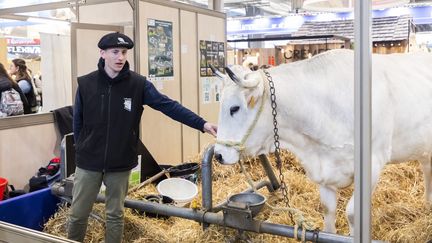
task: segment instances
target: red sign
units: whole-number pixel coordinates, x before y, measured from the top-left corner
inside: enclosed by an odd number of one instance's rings
[[[22,38],[6,38],[7,44],[9,46],[21,46],[32,45],[32,46],[36,45],[40,45],[40,39],[36,39]]]

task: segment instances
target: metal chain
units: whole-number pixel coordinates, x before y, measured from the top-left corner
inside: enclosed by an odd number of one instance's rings
[[[288,193],[288,189],[284,179],[284,176],[282,172],[282,162],[280,156],[280,145],[278,132],[277,111],[276,109],[277,107],[275,89],[273,80],[271,76],[267,70],[263,69],[263,71],[267,78],[269,84],[270,96],[272,112],[273,120],[273,124],[275,152],[276,164],[279,171],[279,177],[283,199],[285,203],[285,206],[291,208],[289,201]],[[290,218],[293,223],[295,223],[292,213],[288,210]]]

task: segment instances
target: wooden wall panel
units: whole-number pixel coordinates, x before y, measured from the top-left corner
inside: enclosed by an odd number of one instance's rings
[[[100,55],[100,49],[96,46],[102,36],[111,32],[111,31],[100,30],[88,29],[77,29],[77,33],[76,37],[77,45],[77,77],[84,75],[97,70],[97,66]]]
[[[100,4],[90,5],[83,5],[79,7],[80,23],[100,24],[115,25],[131,25],[133,20],[133,11],[130,5],[127,1],[119,1],[121,2],[116,2]]]
[[[2,63],[5,67],[7,70],[9,67],[7,61],[7,43],[6,38],[0,38],[0,63]]]
[[[49,160],[56,156],[60,156],[59,148],[60,142],[60,137],[56,132],[55,123],[51,123],[49,124],[23,127],[19,128],[0,130],[0,176],[8,179],[10,184],[13,184],[17,189],[21,189],[28,183],[30,178],[37,172],[39,168],[48,164]]]
[[[198,28],[198,39],[197,46],[199,46],[199,41],[202,40],[212,41],[223,42],[225,43],[225,52],[226,54],[226,23],[225,19],[220,18],[201,14],[198,14],[198,20],[197,18]],[[214,123],[218,123],[219,102],[211,102],[207,104],[203,104],[203,85],[200,79],[199,86],[199,109],[200,115],[208,121]],[[200,150],[204,149],[207,145],[214,142],[214,138],[207,134],[200,134]],[[196,68],[199,68],[198,63]],[[197,57],[199,61],[199,56],[197,56]]]
[[[180,163],[182,159],[181,136],[181,124],[171,119],[158,111],[152,110],[149,106],[145,108],[141,123],[142,138],[144,143],[159,164],[176,164]],[[141,74],[148,74],[148,51],[147,28],[147,23],[148,19],[152,19],[172,22],[173,34],[173,54],[174,76],[173,80],[162,81],[154,86],[162,87],[158,90],[171,98],[180,101],[180,67],[179,42],[179,10],[174,8],[144,2],[140,2],[140,45]]]
[[[196,26],[197,28],[196,17],[196,13],[180,10],[180,35],[181,69],[181,96],[182,104],[194,112],[198,114],[198,73],[196,69],[197,65],[198,47],[196,44],[197,39]],[[182,127],[183,161],[186,161],[192,157],[199,153],[199,132],[184,125]]]
[[[77,77],[87,74],[96,70],[100,56],[100,50],[97,45],[101,37],[109,33],[116,31],[123,32],[123,28],[115,26],[98,25],[84,24],[73,24],[72,27],[71,41],[72,71],[72,98],[74,103],[76,91],[78,85],[77,81]]]

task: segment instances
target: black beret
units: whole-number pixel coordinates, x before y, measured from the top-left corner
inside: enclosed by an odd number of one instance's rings
[[[103,36],[98,43],[98,47],[103,50],[110,48],[116,48],[123,47],[129,49],[133,48],[134,44],[132,40],[127,36],[121,33],[116,32],[114,33],[110,33]]]

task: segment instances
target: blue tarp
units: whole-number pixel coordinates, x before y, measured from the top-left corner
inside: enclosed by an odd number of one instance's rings
[[[0,201],[0,221],[4,221],[13,224],[32,229],[41,231],[45,222],[55,213],[58,207],[59,199],[51,194],[51,187],[29,193],[3,201]]]

